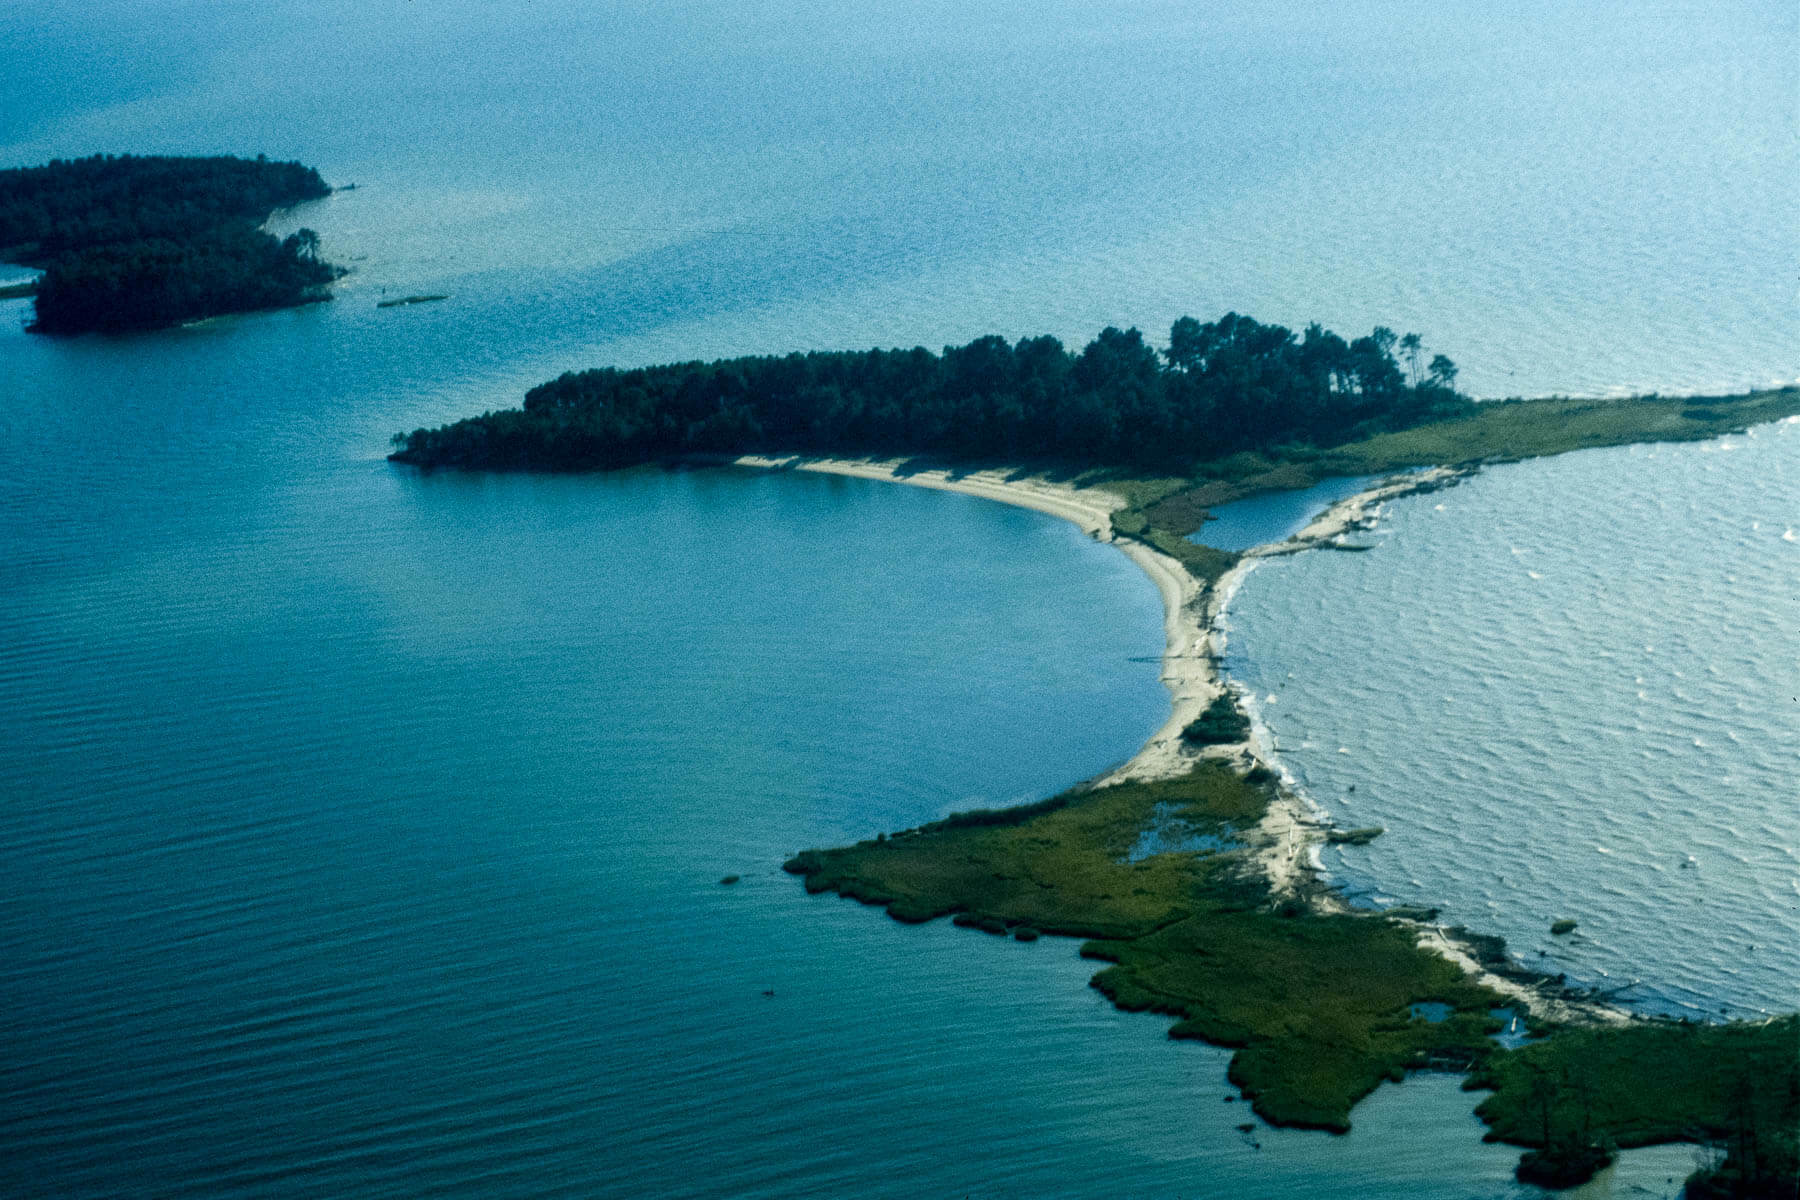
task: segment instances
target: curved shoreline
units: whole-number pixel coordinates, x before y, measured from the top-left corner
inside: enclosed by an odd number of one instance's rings
[[[1141,542],[1113,535],[1111,514],[1127,506],[1124,498],[1098,487],[1079,488],[1036,478],[1020,479],[1000,470],[961,472],[944,469],[914,470],[902,460],[877,460],[750,456],[722,460],[729,465],[766,470],[795,470],[883,481],[964,494],[1037,511],[1071,522],[1096,541],[1115,546],[1143,570],[1157,588],[1163,606],[1165,643],[1160,676],[1171,697],[1171,715],[1132,756],[1096,779],[1100,783],[1167,778],[1187,770],[1195,759],[1182,745],[1180,733],[1223,688],[1209,646],[1205,619],[1200,611],[1202,587],[1176,560]]]
[[[1511,998],[1531,1014],[1563,1024],[1619,1026],[1642,1019],[1635,1013],[1505,958],[1483,934],[1438,923],[1434,916],[1413,916],[1401,911],[1387,914],[1415,930],[1420,945],[1458,966],[1473,981]],[[1284,767],[1254,743],[1273,748],[1273,735],[1259,714],[1240,707],[1252,725],[1252,741],[1242,752],[1278,773],[1283,783],[1265,824],[1274,823],[1264,831],[1277,842],[1270,852],[1286,861],[1274,863],[1269,876],[1273,887],[1308,888],[1310,902],[1325,912],[1352,912],[1335,885],[1326,882],[1322,854],[1336,821],[1303,790]],[[1228,632],[1223,621],[1242,581],[1263,560],[1335,544],[1346,534],[1372,527],[1388,501],[1454,486],[1480,469],[1476,466],[1437,467],[1403,477],[1391,477],[1330,506],[1290,538],[1253,548],[1218,584],[1216,601],[1209,610],[1208,633],[1221,660]]]
[[[1174,779],[1209,757],[1276,770],[1283,780],[1260,823],[1247,833],[1253,860],[1275,894],[1298,898],[1320,913],[1353,912],[1324,874],[1320,853],[1333,826],[1325,812],[1294,786],[1290,775],[1254,744],[1260,731],[1266,744],[1266,727],[1254,718],[1250,740],[1195,749],[1180,735],[1214,697],[1229,689],[1219,668],[1226,636],[1223,621],[1241,583],[1262,559],[1312,550],[1372,524],[1381,505],[1393,499],[1454,485],[1478,468],[1442,466],[1382,481],[1334,504],[1289,538],[1252,548],[1211,587],[1204,587],[1175,559],[1139,541],[1113,534],[1110,517],[1128,501],[1102,487],[1079,487],[992,470],[913,469],[906,461],[745,455],[712,461],[759,470],[797,470],[896,483],[969,495],[1029,509],[1070,521],[1097,541],[1113,545],[1139,566],[1157,587],[1164,609],[1165,648],[1160,676],[1171,697],[1171,715],[1131,757],[1088,782],[1094,787]],[[1479,936],[1426,919],[1389,914],[1413,929],[1420,945],[1455,965],[1472,981],[1508,997],[1535,1017],[1565,1024],[1622,1025],[1640,1019],[1627,1010],[1586,995],[1551,977],[1517,967],[1483,947]]]

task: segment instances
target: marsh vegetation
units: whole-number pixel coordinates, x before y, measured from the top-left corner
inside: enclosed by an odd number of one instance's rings
[[[836,892],[916,923],[950,915],[958,926],[1031,940],[1043,934],[1082,938],[1081,955],[1106,965],[1091,982],[1121,1008],[1174,1017],[1170,1035],[1234,1048],[1229,1077],[1271,1123],[1347,1132],[1355,1104],[1382,1082],[1422,1069],[1468,1071],[1467,1088],[1494,1090],[1477,1110],[1495,1138],[1528,1148],[1520,1177],[1558,1187],[1580,1181],[1611,1160],[1617,1148],[1673,1141],[1714,1141],[1738,1147],[1723,1178],[1781,1171],[1792,1156],[1791,1132],[1800,1110],[1800,1018],[1719,1026],[1648,1020],[1602,1026],[1532,1022],[1537,1039],[1510,1051],[1495,1040],[1507,1000],[1419,942],[1417,926],[1388,914],[1343,911],[1272,891],[1243,846],[1225,839],[1262,818],[1275,785],[1208,760],[1180,779],[1074,790],[1037,805],[965,814],[838,849],[804,851],[784,865],[814,893]],[[1146,830],[1172,818],[1214,836],[1224,849],[1130,855]]]

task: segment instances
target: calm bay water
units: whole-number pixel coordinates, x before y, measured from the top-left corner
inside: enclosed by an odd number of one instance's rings
[[[1213,12],[1176,0],[1113,4],[926,1],[889,9],[794,0],[534,5],[529,18],[468,0],[427,6],[354,0],[95,5],[53,0],[0,13],[9,102],[0,113],[0,163],[108,148],[193,152],[260,148],[317,164],[333,182],[361,185],[312,216],[336,256],[359,265],[345,296],[451,290],[454,303],[380,319],[463,329],[482,364],[464,358],[462,377],[503,375],[496,401],[516,382],[601,358],[635,361],[801,347],[937,344],[990,332],[1088,338],[1104,324],[1138,324],[1160,338],[1174,317],[1236,310],[1299,327],[1313,319],[1351,335],[1379,323],[1420,332],[1478,395],[1716,389],[1800,378],[1794,280],[1800,269],[1800,137],[1791,67],[1800,19],[1787,3],[1552,4],[1244,5]]]
[[[1230,1195],[1513,1195],[1510,1149],[1486,1146],[1454,1079],[1420,1078],[1372,1097],[1349,1138],[1235,1127],[1219,1050],[1165,1043],[1160,1021],[1110,1010],[1067,943],[1016,946],[811,898],[774,868],[788,852],[1055,790],[1127,755],[1166,715],[1155,590],[1118,555],[1039,515],[870,483],[710,472],[553,479],[414,477],[380,461],[390,432],[514,402],[531,382],[594,363],[1051,332],[1076,340],[1111,322],[1162,331],[1178,313],[1416,328],[1482,392],[1720,387],[1796,378],[1793,15],[1788,6],[1259,8],[1208,16],[1183,5],[921,5],[861,11],[789,1],[681,6],[284,3],[38,4],[0,10],[0,164],[106,150],[272,153],[360,186],[277,221],[314,226],[352,274],[333,304],[140,337],[47,342],[19,332],[26,303],[0,301],[0,1190],[16,1195],[1071,1194]],[[1627,1156],[1626,1179],[1661,1191],[1689,1160],[1678,1147]],[[1669,974],[1670,995],[1753,1005],[1762,993]],[[439,305],[377,311],[383,293],[450,292]],[[1635,954],[1597,919],[1600,954]],[[1696,475],[1696,504],[1732,481]]]
[[[1379,480],[1380,475],[1328,478],[1308,488],[1265,494],[1219,506],[1200,530],[1190,535],[1190,541],[1237,553],[1268,543],[1283,541],[1298,533],[1335,503],[1355,495]]]

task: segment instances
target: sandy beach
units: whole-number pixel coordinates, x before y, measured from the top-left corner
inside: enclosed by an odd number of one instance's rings
[[[1095,780],[1096,784],[1168,778],[1186,773],[1201,756],[1225,758],[1259,757],[1249,741],[1197,750],[1182,741],[1181,733],[1225,687],[1215,664],[1224,647],[1221,623],[1240,583],[1262,558],[1300,551],[1329,541],[1368,522],[1379,505],[1397,496],[1440,487],[1461,473],[1444,467],[1388,480],[1333,505],[1290,539],[1252,549],[1208,591],[1177,561],[1137,540],[1113,536],[1111,518],[1127,501],[1102,488],[1074,486],[997,471],[914,470],[903,461],[751,456],[727,460],[733,465],[766,470],[798,470],[879,480],[966,494],[1043,512],[1072,522],[1095,540],[1116,546],[1144,571],[1157,587],[1164,607],[1165,646],[1161,677],[1171,696],[1171,716],[1132,757]],[[1285,845],[1300,829],[1319,826],[1317,817],[1300,811],[1276,819],[1275,841]],[[1270,869],[1278,885],[1292,874],[1286,865]]]
[[[1216,665],[1224,650],[1224,621],[1240,584],[1263,559],[1306,551],[1373,525],[1385,503],[1399,497],[1449,486],[1471,472],[1467,468],[1441,467],[1386,479],[1331,506],[1289,539],[1252,548],[1208,591],[1175,560],[1134,539],[1114,537],[1110,517],[1127,502],[1115,493],[993,471],[916,470],[902,461],[745,456],[727,460],[732,465],[765,470],[799,470],[892,482],[966,494],[1034,510],[1072,522],[1095,540],[1117,546],[1152,579],[1163,601],[1166,645],[1160,675],[1171,696],[1171,716],[1132,757],[1093,781],[1096,787],[1131,780],[1155,780],[1184,775],[1203,755],[1281,769],[1256,747],[1269,744],[1267,730],[1255,725],[1249,741],[1197,749],[1182,741],[1181,733],[1225,686]],[[1274,893],[1301,898],[1322,912],[1348,911],[1340,894],[1324,882],[1320,854],[1332,825],[1328,817],[1309,803],[1287,776],[1261,822],[1245,836]],[[1446,958],[1479,982],[1540,1017],[1566,1022],[1616,1024],[1631,1021],[1631,1014],[1618,1007],[1570,993],[1550,980],[1498,973],[1482,965],[1475,943],[1434,922],[1408,919],[1423,945]]]
[[[1165,648],[1160,675],[1171,696],[1171,715],[1136,754],[1097,782],[1163,778],[1186,772],[1195,755],[1184,747],[1179,735],[1221,688],[1208,648],[1208,615],[1202,611],[1200,585],[1177,561],[1137,541],[1113,537],[1111,515],[1127,503],[1123,498],[1099,488],[1080,488],[1035,478],[1018,479],[1000,471],[954,472],[946,470],[916,471],[897,461],[744,456],[730,461],[735,465],[763,469],[789,469],[873,479],[971,495],[1038,511],[1072,522],[1097,541],[1114,545],[1135,562],[1157,587],[1164,609]]]

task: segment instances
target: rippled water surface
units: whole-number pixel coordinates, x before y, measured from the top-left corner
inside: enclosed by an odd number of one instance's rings
[[[602,363],[1052,332],[1074,341],[1111,322],[1161,332],[1179,313],[1418,330],[1477,393],[1719,387],[1798,377],[1792,5],[1294,5],[658,3],[45,3],[0,5],[0,164],[123,150],[294,156],[357,188],[283,216],[353,268],[334,303],[132,338],[47,341],[20,332],[27,301],[0,303],[0,1190],[10,1195],[909,1195],[1512,1196],[1512,1150],[1486,1144],[1454,1079],[1419,1078],[1370,1098],[1349,1137],[1238,1128],[1220,1051],[1166,1042],[1161,1020],[1112,1011],[1067,942],[1020,946],[810,898],[776,866],[791,851],[1054,790],[1125,757],[1165,716],[1156,592],[1123,558],[1041,515],[857,481],[644,472],[598,478],[419,478],[381,461],[392,432],[506,404],[549,375]],[[1670,615],[1588,672],[1611,705],[1605,727],[1539,719],[1598,706],[1551,694],[1539,715],[1509,709],[1488,756],[1580,762],[1535,776],[1553,806],[1580,784],[1582,833],[1554,859],[1518,854],[1531,903],[1490,909],[1465,871],[1471,915],[1500,928],[1578,915],[1571,970],[1657,966],[1669,1003],[1767,1005],[1783,962],[1771,936],[1715,980],[1707,960],[1640,953],[1649,883],[1688,896],[1734,941],[1767,912],[1768,812],[1744,802],[1784,760],[1778,678],[1793,563],[1729,520],[1664,574],[1521,565],[1575,591],[1492,643],[1491,670],[1553,672],[1556,641],[1604,589],[1629,588],[1632,612]],[[1519,497],[1522,552],[1743,510],[1741,474],[1686,470],[1659,503],[1581,497],[1588,524],[1543,527]],[[1495,847],[1546,834],[1488,795],[1453,844]],[[1627,1183],[1665,1192],[1690,1155],[1679,1147],[1626,1156]],[[1764,615],[1717,643],[1702,609],[1753,610]],[[1403,863],[1382,885],[1442,901],[1433,877]],[[1355,571],[1408,554],[1403,539],[1329,566]],[[1445,498],[1453,516],[1508,478],[1498,471]],[[1395,797],[1421,759],[1394,733]],[[382,295],[443,292],[442,304],[377,310]],[[1645,468],[1709,451],[1624,452]],[[1785,521],[1771,487],[1754,519]]]
[[[1786,2],[1451,3],[1196,6],[1181,0],[1108,4],[924,1],[893,7],[782,0],[510,6],[310,0],[208,5],[202,22],[181,6],[53,1],[0,12],[0,63],[13,87],[0,114],[0,163],[103,149],[262,150],[315,162],[333,182],[360,184],[310,216],[332,253],[359,266],[347,294],[453,292],[450,304],[384,314],[386,326],[458,327],[478,347],[464,373],[537,378],[601,356],[637,360],[816,347],[941,344],[991,332],[1087,338],[1105,324],[1137,324],[1160,337],[1177,315],[1240,311],[1298,328],[1314,319],[1349,335],[1390,324],[1463,364],[1463,382],[1480,395],[1722,388],[1800,378],[1794,281],[1800,270],[1800,123],[1792,69],[1800,18]]]
[[[1602,450],[1492,468],[1451,490],[1395,501],[1368,554],[1309,553],[1259,564],[1232,604],[1228,672],[1248,687],[1288,766],[1322,805],[1349,826],[1384,825],[1389,832],[1368,846],[1333,848],[1329,865],[1372,900],[1442,905],[1447,919],[1504,935],[1527,961],[1609,989],[1655,1010],[1694,1015],[1791,1011],[1800,992],[1800,520],[1800,423],[1792,420],[1712,442]],[[1580,922],[1574,934],[1552,938],[1548,925],[1565,916]]]

